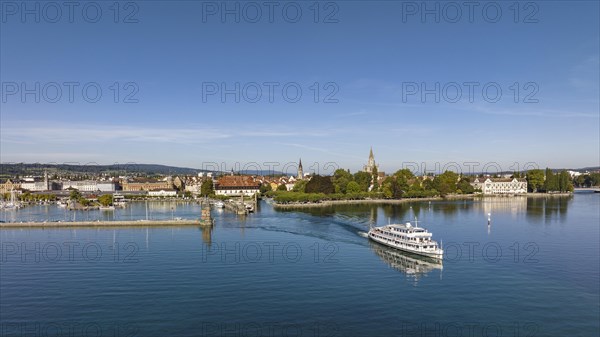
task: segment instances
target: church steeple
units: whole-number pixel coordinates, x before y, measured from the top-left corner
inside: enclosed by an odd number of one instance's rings
[[[373,152],[372,147],[371,147],[368,160],[367,165],[365,165],[363,170],[366,172],[371,173],[373,173],[374,168],[378,166],[377,165],[375,161]]]
[[[369,172],[373,172],[372,171],[376,164],[375,165],[375,161],[372,148],[371,146],[369,157],[367,167],[368,165],[369,171]]]
[[[297,179],[303,179],[303,168],[301,160],[301,159],[300,157],[298,168],[298,172]]]

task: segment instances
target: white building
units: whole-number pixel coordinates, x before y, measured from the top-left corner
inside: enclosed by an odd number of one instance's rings
[[[98,182],[97,185],[98,191],[103,192],[115,192],[116,190],[116,184],[113,182]]]
[[[260,184],[253,178],[249,176],[224,176],[219,179],[215,185],[215,192],[217,195],[236,196],[244,195],[245,196],[251,196],[259,192]]]
[[[93,192],[98,191],[98,185],[96,181],[90,180],[84,180],[80,181],[63,181],[62,184],[62,189],[65,190],[72,189],[76,189],[80,191],[89,192]]]
[[[45,172],[44,177],[43,179],[32,177],[24,177],[22,182],[21,183],[20,187],[23,189],[34,192],[47,191],[50,189],[47,172]]]
[[[29,191],[34,192],[47,191],[48,189],[48,185],[47,181],[46,181],[24,180],[26,181],[21,182],[21,188]]]
[[[166,190],[160,189],[162,190],[156,190],[148,191],[148,195],[151,196],[164,197],[168,197],[166,196],[172,197],[177,196],[177,191],[175,190]]]
[[[483,178],[476,178],[471,185],[476,189],[481,189],[483,194],[527,194],[527,183],[526,179],[510,178],[497,178],[485,177]]]

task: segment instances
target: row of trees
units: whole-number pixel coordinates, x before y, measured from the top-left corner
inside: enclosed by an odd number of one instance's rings
[[[573,191],[573,184],[570,176],[568,172],[564,170],[558,173],[554,173],[550,168],[546,168],[546,170],[536,169],[528,171],[526,175],[527,183],[529,192],[569,192]]]
[[[468,178],[459,176],[458,174],[451,171],[447,171],[433,178],[429,177],[416,177],[409,169],[400,169],[391,176],[387,177],[382,183],[380,189],[385,198],[415,198],[439,196],[445,196],[449,194],[471,194],[475,192]]]
[[[578,176],[573,179],[573,184],[577,187],[587,188],[595,186],[600,186],[600,173],[593,173],[589,174],[583,174]]]
[[[41,194],[37,193],[33,194],[27,191],[18,196],[19,201],[30,202],[50,201],[54,201],[58,199],[56,195],[51,193],[47,194]],[[3,199],[4,200],[10,200],[10,193],[6,193],[2,195]]]
[[[416,177],[409,169],[401,169],[378,184],[376,170],[372,175],[366,172],[359,172],[352,174],[347,170],[337,169],[332,177],[316,175],[308,181],[299,181],[290,192],[286,192],[285,186],[279,186],[276,192],[267,192],[268,195],[275,195],[278,202],[296,202],[320,200],[334,200],[376,198],[398,199],[403,198],[416,198],[442,196],[450,194],[471,194],[475,192],[468,178],[460,176],[454,172],[448,171],[434,177]]]

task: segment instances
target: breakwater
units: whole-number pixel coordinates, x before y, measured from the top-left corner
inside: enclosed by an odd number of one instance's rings
[[[206,221],[194,219],[183,219],[181,220],[152,220],[118,221],[119,220],[111,221],[73,221],[37,222],[4,222],[0,223],[0,228],[28,228],[51,227],[117,227],[146,226],[208,226],[212,225],[212,221]]]

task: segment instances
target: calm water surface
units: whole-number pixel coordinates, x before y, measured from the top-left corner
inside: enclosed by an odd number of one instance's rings
[[[420,202],[385,206],[340,206],[322,209],[276,211],[263,201],[257,213],[241,218],[227,211],[213,211],[215,225],[211,230],[194,227],[169,228],[69,229],[0,229],[0,336],[396,336],[598,336],[600,315],[599,288],[600,194],[578,193],[569,198],[495,198],[477,201]],[[416,217],[444,246],[447,255],[442,263],[401,253],[368,241],[364,235],[370,226],[402,221]],[[1,220],[146,219],[146,203],[132,203],[128,208],[111,212],[71,212],[52,206],[33,206],[18,211],[0,212]],[[149,203],[148,218],[198,217],[200,206],[187,203]],[[488,212],[492,219],[491,227],[486,224]]]

